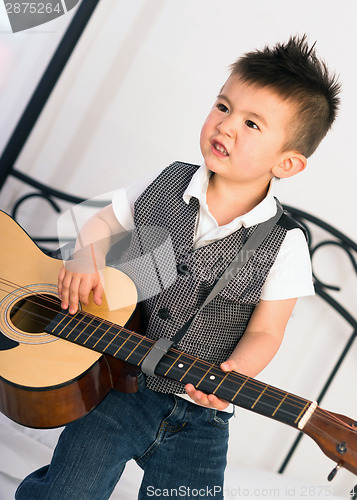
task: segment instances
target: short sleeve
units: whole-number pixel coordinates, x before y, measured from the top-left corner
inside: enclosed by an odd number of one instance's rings
[[[119,223],[123,226],[125,230],[130,231],[134,229],[134,204],[137,199],[158,175],[161,172],[154,172],[135,181],[124,188],[118,189],[114,194],[112,200],[113,211]]]
[[[312,273],[310,256],[305,236],[302,230],[295,228],[288,231],[279,251],[276,259],[270,271],[262,290],[261,300],[279,300],[312,295],[315,293],[312,279]]]

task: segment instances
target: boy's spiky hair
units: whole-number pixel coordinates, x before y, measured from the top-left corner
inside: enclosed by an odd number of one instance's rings
[[[285,100],[292,102],[296,107],[296,111],[292,117],[284,150],[295,150],[309,157],[316,149],[318,145],[330,128],[336,116],[339,104],[340,85],[335,75],[330,73],[325,63],[317,57],[315,50],[315,44],[310,48],[307,41],[307,35],[291,37],[286,44],[277,43],[273,48],[265,47],[264,49],[246,53],[231,66],[231,74],[240,76],[243,81],[262,87],[269,87]]]

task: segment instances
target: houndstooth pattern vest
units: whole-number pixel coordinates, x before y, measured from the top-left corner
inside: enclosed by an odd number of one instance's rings
[[[141,228],[166,228],[169,233],[173,251],[169,262],[167,258],[168,251],[166,247],[157,245],[157,234],[154,229],[147,232],[145,240],[152,239],[152,248],[156,245],[155,258],[157,274],[136,269],[135,263],[151,244],[146,241],[144,250],[140,236],[133,237],[129,248],[126,266],[121,267],[134,281],[143,298],[142,306],[145,334],[150,338],[156,340],[162,337],[170,339],[200,307],[219,277],[243,245],[256,226],[248,228],[242,227],[227,237],[197,249],[193,249],[194,234],[199,205],[197,198],[191,198],[189,205],[183,199],[183,194],[199,166],[176,162],[165,169],[147,188],[134,204],[134,222],[139,235]],[[294,226],[285,214],[238,273],[225,287],[197,316],[178,346],[180,350],[213,363],[219,364],[228,358],[241,338],[261,294],[262,288],[288,230]],[[185,393],[184,384],[155,377],[147,376],[147,386],[151,389],[160,392],[180,394]],[[155,294],[149,291],[154,280],[160,283],[160,292]]]

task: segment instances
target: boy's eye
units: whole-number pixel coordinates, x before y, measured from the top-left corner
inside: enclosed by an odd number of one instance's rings
[[[245,123],[249,128],[251,128],[259,130],[259,128],[254,122],[250,120],[246,120]]]
[[[218,103],[216,106],[218,110],[224,113],[228,113],[229,111],[228,107],[222,103]]]

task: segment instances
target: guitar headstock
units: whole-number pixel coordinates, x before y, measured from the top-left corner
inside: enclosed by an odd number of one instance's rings
[[[324,410],[318,407],[311,416],[302,431],[310,436],[319,446],[326,456],[338,464],[337,470],[342,467],[357,475],[357,422],[350,418],[345,416]]]

